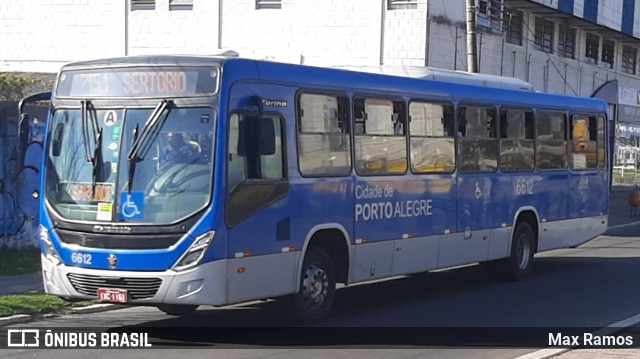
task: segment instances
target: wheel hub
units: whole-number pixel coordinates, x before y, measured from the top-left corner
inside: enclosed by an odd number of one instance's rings
[[[315,265],[311,265],[305,270],[302,285],[302,292],[304,300],[310,308],[314,309],[320,307],[327,297],[329,282],[328,277],[325,271]]]

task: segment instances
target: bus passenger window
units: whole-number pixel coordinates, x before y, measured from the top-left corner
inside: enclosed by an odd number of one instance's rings
[[[436,173],[440,172],[449,173],[453,171],[455,166],[454,121],[453,107],[449,105],[435,104],[419,102],[411,102],[409,108],[410,146],[411,170],[415,173]]]
[[[574,114],[571,118],[570,144],[569,148],[570,154],[570,163],[572,169],[586,169],[597,168],[597,129],[596,116]]]
[[[567,165],[566,144],[566,115],[557,112],[539,111],[535,115],[536,129],[536,155],[537,167],[542,170],[565,169]]]
[[[493,172],[497,170],[497,160],[498,156],[496,132],[496,113],[495,109],[482,107],[470,106],[462,106],[458,108],[458,134],[459,138],[458,147],[458,153],[461,172]]]
[[[500,111],[500,162],[501,170],[506,171],[531,171],[534,167],[534,142],[533,119],[533,111],[509,109]]]
[[[351,147],[349,131],[348,110],[348,98],[317,94],[303,94],[299,96],[298,108],[299,120],[298,137],[298,161],[300,173],[305,176],[339,176],[348,175],[351,171]]]
[[[407,168],[405,128],[406,118],[404,102],[383,99],[363,98],[356,98],[354,102],[354,114],[362,114],[363,124],[361,128],[356,127],[355,142],[355,150],[356,170],[358,174],[364,175],[404,174]],[[360,120],[356,118],[356,126]],[[362,133],[357,132],[362,129]]]
[[[266,180],[275,181],[284,179],[282,128],[281,119],[277,117],[267,116],[260,118],[256,116],[248,116],[233,114],[230,119],[229,144],[227,160],[228,161],[227,188],[229,194],[243,182],[249,180]]]

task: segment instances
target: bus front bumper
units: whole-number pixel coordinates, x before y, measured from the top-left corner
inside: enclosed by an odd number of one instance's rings
[[[86,299],[93,300],[98,299],[97,293],[98,289],[112,289],[127,290],[127,304],[159,304],[210,305],[218,306],[227,304],[226,282],[227,270],[227,260],[220,260],[202,264],[192,269],[179,272],[171,270],[159,272],[115,271],[83,268],[56,264],[44,256],[41,257],[44,289],[46,293],[69,299]]]

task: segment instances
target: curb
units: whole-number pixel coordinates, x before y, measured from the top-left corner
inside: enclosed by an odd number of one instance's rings
[[[123,309],[131,306],[102,303],[83,307],[75,307],[69,308],[72,314],[85,314],[103,312],[112,310]],[[0,327],[1,327],[13,324],[26,323],[41,317],[41,315],[18,314],[13,316],[5,317],[0,317]]]
[[[0,318],[0,326],[5,326],[10,324],[14,324],[28,322],[32,320],[32,315],[20,314],[19,315],[15,315],[7,317],[4,317]]]

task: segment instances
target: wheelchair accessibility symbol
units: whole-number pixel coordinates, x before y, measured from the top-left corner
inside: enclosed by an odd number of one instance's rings
[[[143,219],[144,215],[144,193],[140,192],[135,192],[129,193],[125,192],[121,193],[120,200],[120,205],[119,218],[124,220],[128,220]]]

